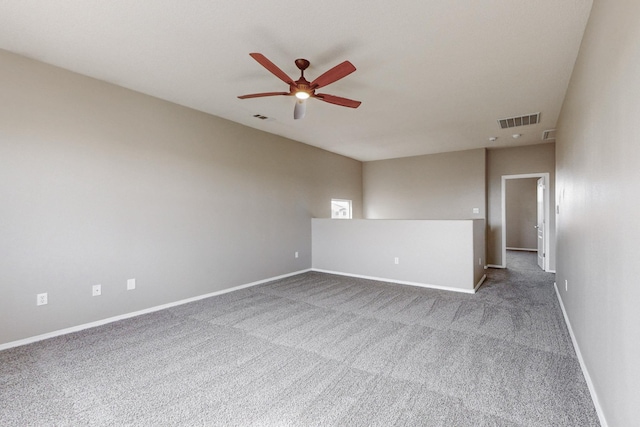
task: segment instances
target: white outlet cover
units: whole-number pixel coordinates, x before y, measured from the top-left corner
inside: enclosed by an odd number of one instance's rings
[[[101,294],[101,285],[99,284],[97,285],[93,285],[92,290],[92,296],[100,296]]]
[[[472,212],[475,214],[478,214],[479,212],[479,208],[473,208]]]
[[[36,302],[38,306],[40,305],[44,305],[48,304],[48,294],[46,293],[40,293],[42,294],[37,294],[37,300]]]
[[[136,286],[135,279],[128,279],[127,282],[127,290],[132,290],[136,288]]]

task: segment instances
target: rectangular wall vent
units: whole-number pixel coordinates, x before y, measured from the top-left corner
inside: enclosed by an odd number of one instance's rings
[[[532,125],[539,123],[540,119],[540,112],[521,116],[499,119],[498,123],[501,129],[505,129],[510,128],[521,126]]]
[[[542,140],[547,141],[555,140],[556,138],[556,129],[553,129],[549,130],[545,130],[542,135]]]

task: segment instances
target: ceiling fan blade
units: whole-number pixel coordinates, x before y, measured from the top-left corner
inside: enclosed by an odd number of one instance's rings
[[[348,61],[344,61],[344,62],[334,67],[321,75],[313,81],[310,85],[311,89],[315,89],[323,87],[343,78],[356,70],[355,66]]]
[[[290,95],[290,93],[288,92],[269,92],[267,93],[260,93],[250,94],[239,96],[237,97],[240,99],[246,99],[251,98],[264,97],[282,95]]]
[[[346,107],[357,108],[361,105],[361,101],[354,100],[327,94],[315,94],[315,98],[319,99],[325,102]]]
[[[306,101],[297,99],[296,102],[294,110],[294,119],[300,119],[304,118],[306,111]]]
[[[250,53],[250,56],[254,59],[269,71],[284,82],[291,86],[295,86],[294,80],[292,79],[278,67],[272,62],[263,55],[259,53]]]

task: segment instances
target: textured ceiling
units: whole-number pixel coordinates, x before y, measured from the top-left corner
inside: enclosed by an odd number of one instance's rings
[[[0,48],[269,132],[365,161],[486,147],[498,147],[541,143],[542,132],[555,126],[591,7],[592,0],[520,0],[338,1],[237,0],[233,1],[175,0],[6,0],[0,1]],[[295,80],[300,75],[293,61],[301,57],[312,61],[305,75],[310,80],[346,59],[352,62],[358,71],[320,91],[362,101],[360,109],[345,108],[309,99],[305,119],[293,121],[294,97],[275,97],[241,100],[236,96],[256,92],[287,91],[287,86],[249,57],[250,52],[261,52]],[[499,118],[541,112],[541,124],[502,131],[496,122]],[[257,120],[253,114],[267,115],[271,120]],[[512,139],[512,133],[522,133],[521,139]]]

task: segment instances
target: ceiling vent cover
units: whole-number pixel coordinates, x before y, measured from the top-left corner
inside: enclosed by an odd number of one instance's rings
[[[542,140],[547,141],[551,141],[556,139],[556,129],[553,129],[549,130],[545,130],[542,134]]]
[[[521,116],[499,119],[498,123],[501,129],[513,128],[514,127],[529,125],[533,125],[539,123],[540,119],[540,112]]]

